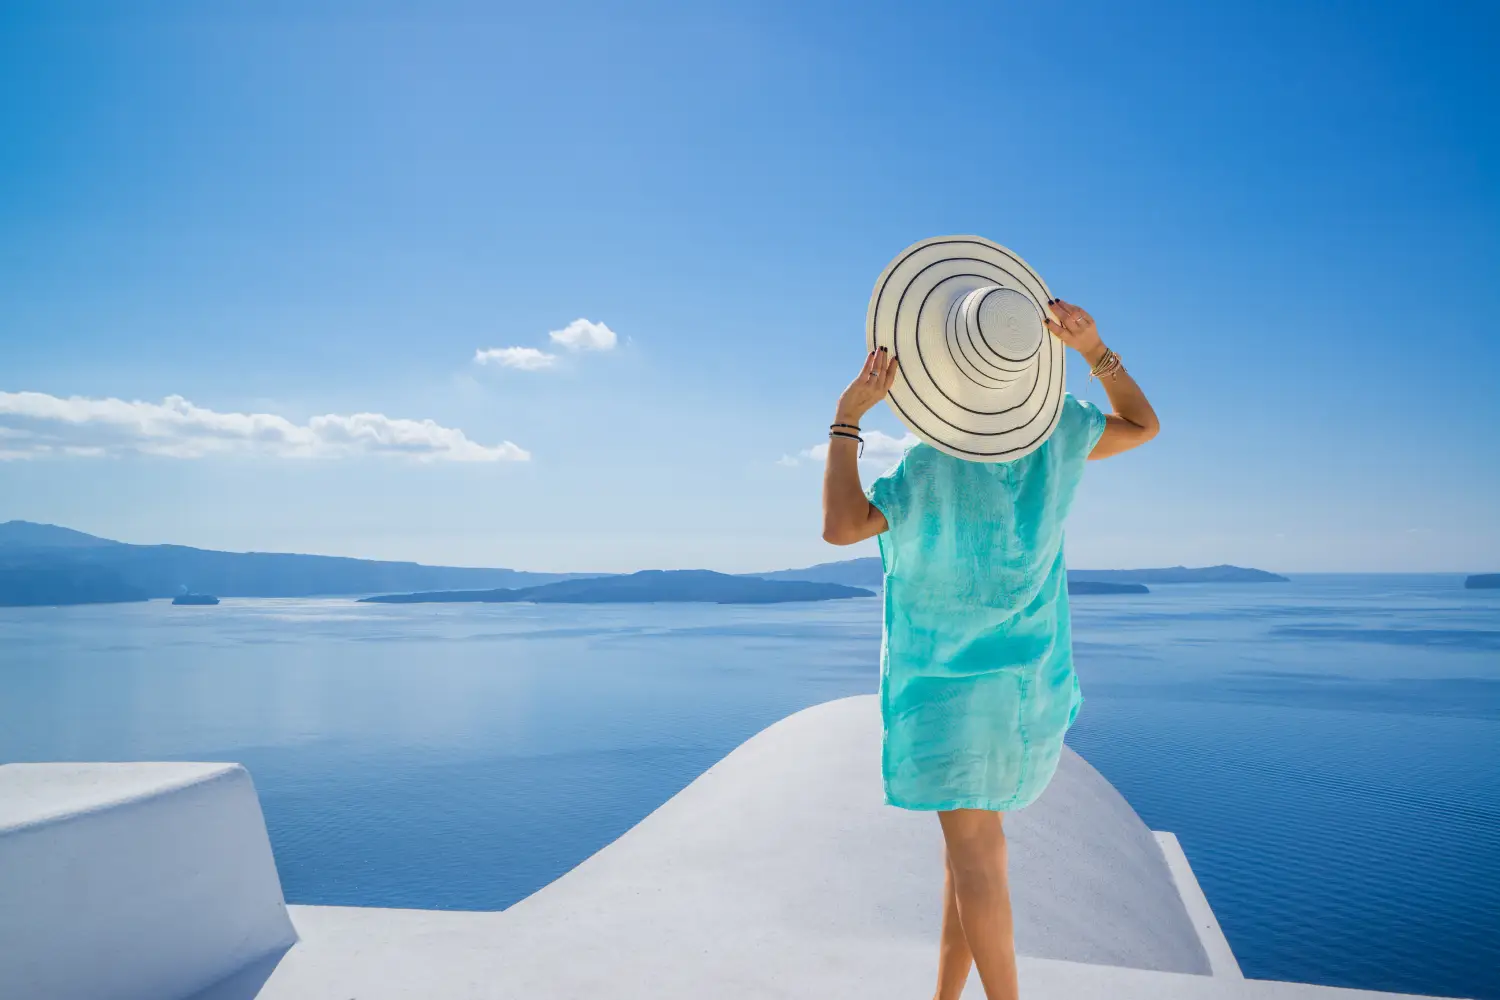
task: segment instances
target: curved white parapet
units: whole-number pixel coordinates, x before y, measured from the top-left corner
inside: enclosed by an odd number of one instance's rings
[[[670,966],[678,948],[796,956],[815,964],[834,942],[856,942],[862,951],[900,943],[933,949],[940,930],[944,848],[936,815],[884,805],[879,763],[880,715],[873,695],[825,703],[792,715],[753,737],[621,838],[549,886],[511,908],[508,935],[526,940],[525,953],[545,952],[554,929],[563,926],[593,942],[596,954],[639,965],[653,957]],[[1071,750],[1039,802],[1006,818],[1018,953],[1081,962],[1207,975],[1211,967],[1154,836],[1115,789]]]
[[[278,957],[295,942],[256,794],[247,771],[234,764],[156,763],[0,765],[0,997],[33,1000],[183,1000],[190,997],[253,997]]]

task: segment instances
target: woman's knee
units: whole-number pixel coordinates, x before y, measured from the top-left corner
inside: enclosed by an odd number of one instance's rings
[[[982,810],[955,810],[938,814],[945,838],[948,863],[956,877],[1002,870],[1005,862],[1005,840],[1001,814]]]

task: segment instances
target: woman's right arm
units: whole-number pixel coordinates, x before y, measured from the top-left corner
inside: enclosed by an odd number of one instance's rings
[[[1100,378],[1111,405],[1112,413],[1106,415],[1105,431],[1088,457],[1092,459],[1106,458],[1140,446],[1155,437],[1159,431],[1159,420],[1139,385],[1122,366],[1114,373]],[[1106,349],[1102,348],[1092,357],[1085,355],[1092,369],[1102,360]]]
[[[1123,367],[1119,365],[1113,373],[1102,376],[1100,380],[1109,399],[1113,412],[1107,415],[1104,432],[1088,456],[1091,460],[1106,458],[1142,445],[1156,436],[1160,428],[1158,417],[1140,387]],[[1049,305],[1059,321],[1045,320],[1047,328],[1068,346],[1078,351],[1093,370],[1109,353],[1099,335],[1093,318],[1081,308],[1055,298]]]
[[[885,516],[867,499],[860,481],[858,466],[858,440],[830,433],[823,492],[823,539],[835,545],[850,545],[884,532],[888,527]],[[896,376],[897,360],[883,349],[870,353],[860,373],[844,392],[836,409],[835,424],[850,425],[830,429],[854,435],[862,417],[886,395]]]

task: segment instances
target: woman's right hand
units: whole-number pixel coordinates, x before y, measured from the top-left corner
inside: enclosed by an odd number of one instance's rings
[[[836,417],[837,422],[859,425],[860,418],[886,396],[894,381],[898,370],[898,360],[883,347],[878,350],[870,352],[860,373],[844,391],[839,400]]]

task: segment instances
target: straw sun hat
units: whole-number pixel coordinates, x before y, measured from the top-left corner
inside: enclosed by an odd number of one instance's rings
[[[885,268],[874,288],[867,315],[867,348],[886,348],[899,358],[898,374],[887,398],[902,421],[917,437],[945,453],[970,461],[1003,462],[1019,459],[1042,445],[1058,424],[1064,391],[1064,346],[1043,324],[1051,296],[1041,277],[1017,255],[994,242],[975,236],[948,236],[924,240],[907,248]]]

